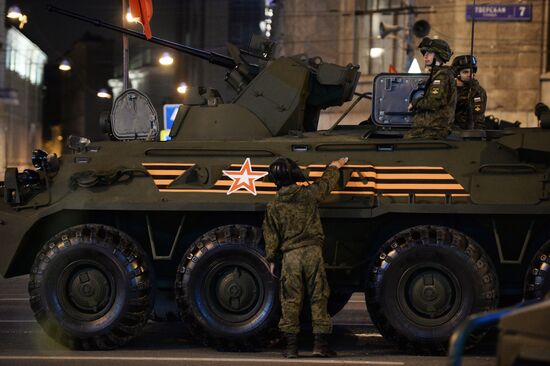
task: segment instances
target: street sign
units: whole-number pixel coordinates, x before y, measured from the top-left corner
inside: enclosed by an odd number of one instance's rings
[[[179,108],[182,104],[167,104],[163,106],[163,115],[164,133],[161,133],[161,140],[164,141],[170,140],[169,133],[170,129],[171,129],[176,117]]]
[[[482,5],[476,5],[474,10],[474,5],[466,5],[466,20],[471,22],[472,18],[473,13],[476,21],[532,21],[532,8],[531,4],[486,4]]]

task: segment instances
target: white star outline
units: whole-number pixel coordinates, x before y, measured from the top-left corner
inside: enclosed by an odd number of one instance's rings
[[[239,171],[233,171],[223,170],[223,174],[227,176],[233,180],[232,184],[226,193],[228,195],[229,195],[241,189],[243,189],[256,196],[257,194],[256,188],[254,182],[259,179],[267,175],[268,172],[257,171],[253,171],[251,163],[250,158],[246,158]]]

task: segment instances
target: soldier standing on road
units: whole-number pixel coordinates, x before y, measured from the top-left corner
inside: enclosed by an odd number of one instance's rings
[[[409,104],[409,111],[414,112],[413,121],[411,130],[403,137],[407,139],[421,138],[428,139],[445,139],[450,132],[454,117],[457,95],[454,75],[451,68],[443,65],[450,60],[452,52],[447,42],[440,39],[432,39],[425,37],[418,46],[424,57],[425,65],[430,71],[430,75],[425,87],[425,94],[420,98],[413,101]]]
[[[328,347],[328,336],[332,331],[332,323],[326,308],[330,291],[325,272],[323,254],[324,235],[319,213],[318,203],[324,200],[336,186],[340,175],[339,169],[348,161],[347,157],[331,162],[320,179],[311,185],[303,186],[295,184],[306,180],[295,162],[287,158],[279,158],[269,166],[269,173],[279,189],[274,200],[268,204],[263,225],[263,232],[266,249],[266,258],[270,263],[270,267],[273,272],[275,258],[279,251],[283,253],[282,261],[280,295],[282,314],[278,328],[285,334],[287,345],[284,355],[288,358],[298,358],[297,334],[300,330],[299,318],[301,313],[304,295],[308,297],[311,307],[311,315],[314,337],[313,355],[319,357],[328,357],[337,355]]]
[[[477,70],[477,61],[475,56],[467,55],[461,55],[454,58],[452,65],[453,70],[455,74],[457,89],[457,102],[455,114],[455,126],[464,129],[486,129],[484,112],[485,114],[487,99],[486,92],[475,77]],[[473,69],[473,76],[469,74]],[[470,123],[471,118],[473,123]]]

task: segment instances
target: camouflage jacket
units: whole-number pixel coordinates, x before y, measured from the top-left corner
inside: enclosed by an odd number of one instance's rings
[[[457,102],[455,114],[455,127],[463,129],[468,129],[469,125],[469,107],[473,108],[474,129],[485,129],[485,124],[484,122],[485,118],[484,114],[486,109],[487,98],[486,91],[482,88],[477,79],[472,80],[470,97],[468,96],[470,89],[468,85],[465,85],[461,87],[457,87]]]
[[[446,66],[434,66],[431,76],[426,86],[426,90],[424,96],[412,102],[414,114],[412,128],[409,138],[419,138],[423,137],[430,138],[443,138],[450,132],[451,126],[454,121],[454,117],[457,95],[455,82],[453,73],[450,67]]]
[[[268,203],[263,224],[263,231],[267,261],[273,261],[278,251],[284,252],[309,245],[317,245],[322,246],[324,241],[324,235],[319,213],[318,203],[328,197],[331,191],[336,187],[340,174],[336,167],[329,166],[325,171],[322,177],[309,186],[292,185],[280,188],[273,202]]]

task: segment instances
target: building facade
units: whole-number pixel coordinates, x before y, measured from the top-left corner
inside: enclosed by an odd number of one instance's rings
[[[0,34],[3,45],[0,55],[1,59],[0,76],[0,179],[2,179],[6,167],[18,167],[20,170],[31,167],[31,155],[33,149],[42,147],[42,122],[43,78],[44,65],[48,61],[45,53],[15,27],[1,28]],[[5,3],[1,3],[0,10],[4,10]]]
[[[60,74],[61,83],[60,94],[52,96],[51,103],[57,103],[60,107],[60,123],[62,127],[62,134],[66,137],[70,135],[76,135],[85,136],[93,140],[100,140],[106,138],[99,125],[99,117],[101,112],[110,110],[111,100],[98,98],[97,94],[100,89],[106,88],[113,71],[113,41],[87,32],[82,38],[75,42],[65,56],[71,63],[71,70],[64,72],[53,70]]]
[[[279,40],[279,52],[286,55],[302,53],[321,56],[325,61],[346,64],[350,62],[360,65],[362,74],[358,90],[364,92],[372,90],[372,80],[377,73],[388,72],[391,65],[399,72],[408,72],[407,46],[413,45],[415,58],[422,67],[422,58],[416,47],[421,39],[411,36],[410,43],[407,36],[415,21],[426,20],[432,25],[428,37],[446,39],[453,49],[455,55],[470,54],[471,21],[467,20],[467,8],[472,2],[461,0],[409,0],[407,4],[399,0],[322,0],[314,2],[306,2],[298,0],[283,0],[278,2],[275,21],[275,38]],[[474,51],[479,63],[477,78],[487,91],[488,97],[487,113],[504,120],[521,121],[523,127],[537,126],[537,120],[533,113],[535,104],[540,101],[550,104],[549,21],[549,0],[513,1],[486,0],[483,5],[501,4],[526,7],[532,16],[517,20],[495,17],[488,21],[475,21]],[[352,124],[366,119],[370,114],[370,103],[364,102],[343,122]],[[320,128],[327,128],[339,115],[338,111],[322,114]],[[380,38],[380,25],[381,21],[395,31],[384,38]]]

